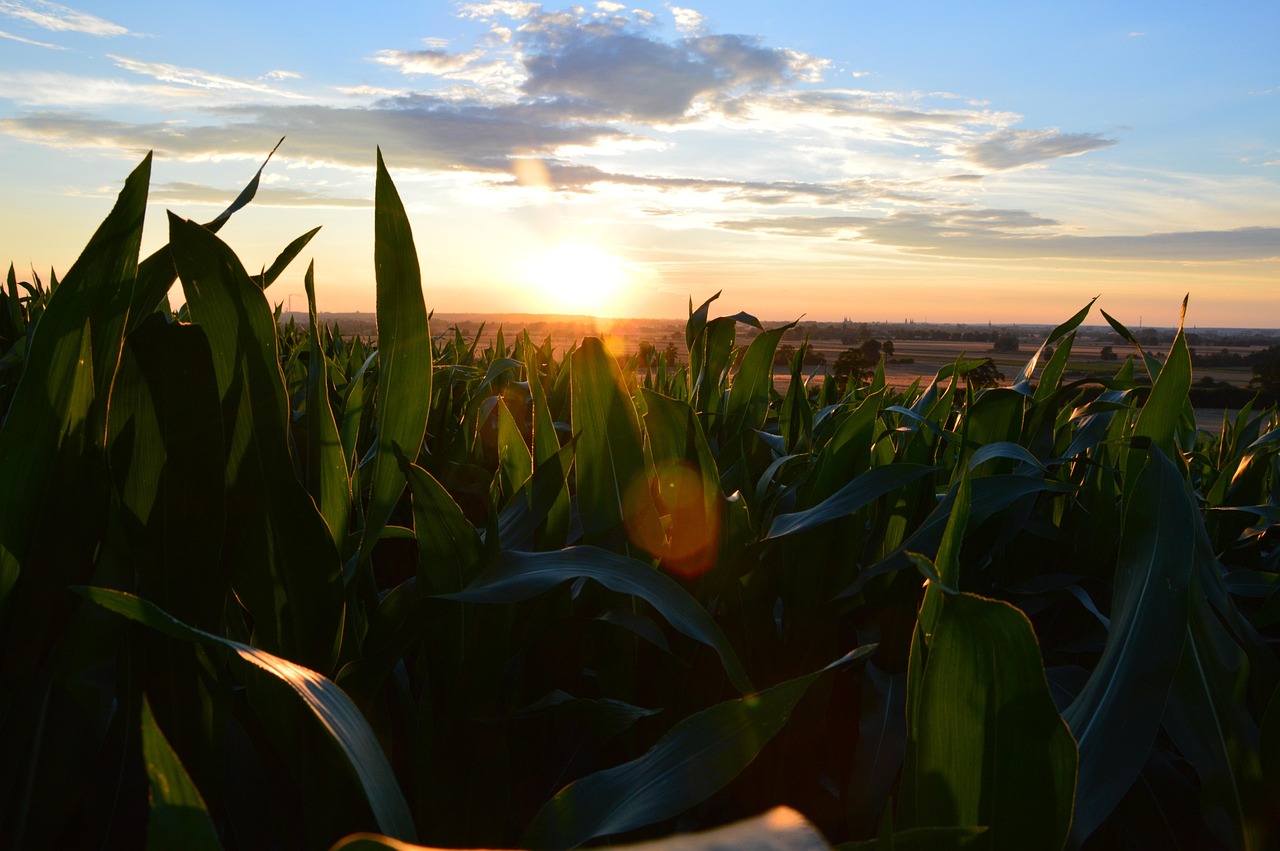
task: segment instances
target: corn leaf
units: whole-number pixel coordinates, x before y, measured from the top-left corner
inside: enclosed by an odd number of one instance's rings
[[[378,343],[379,356],[376,451],[374,456],[371,489],[359,557],[362,563],[373,549],[404,488],[406,480],[393,450],[396,445],[411,462],[416,459],[424,438],[432,394],[432,351],[418,259],[404,206],[378,150],[375,195],[375,268],[377,289]]]
[[[798,701],[820,676],[869,654],[875,646],[865,646],[852,651],[823,669],[742,698],[727,701],[686,717],[668,731],[648,752],[633,761],[583,777],[562,789],[537,813],[521,844],[533,848],[573,848],[593,838],[625,832],[678,815],[724,788],[751,762],[767,742],[782,729]]]
[[[1000,849],[1063,848],[1068,838],[1076,778],[1076,749],[1070,733],[1053,704],[1034,632],[1026,616],[1010,604],[960,593],[943,598],[917,692],[908,691],[908,722],[911,744],[904,769],[903,794],[914,794],[914,820],[904,827],[985,826],[989,828],[965,847]],[[930,843],[924,847],[953,847],[949,842]],[[913,653],[912,666],[922,661]]]
[[[275,677],[292,689],[322,725],[351,766],[365,793],[380,830],[389,835],[412,842],[416,836],[413,821],[385,754],[361,713],[342,690],[317,672],[257,648],[194,628],[174,618],[149,601],[118,590],[93,587],[76,587],[75,592],[98,605],[177,640],[227,648],[249,663]]]
[[[191,779],[181,761],[156,723],[149,701],[144,698],[141,715],[141,732],[143,755],[150,787],[150,815],[147,828],[147,850],[155,851],[180,847],[194,851],[210,851],[223,848],[203,798]]]
[[[1153,449],[1133,490],[1121,537],[1110,632],[1103,653],[1080,694],[1063,714],[1079,745],[1080,767],[1073,840],[1081,843],[1107,817],[1138,776],[1154,742],[1172,682],[1181,657],[1187,622],[1187,591],[1193,557],[1195,525],[1201,522],[1179,473],[1162,453]]]
[[[688,593],[669,577],[638,560],[589,546],[577,546],[554,552],[532,553],[504,552],[498,556],[496,564],[486,570],[462,592],[440,595],[445,599],[477,603],[510,603],[529,599],[567,581],[583,578],[593,579],[613,591],[636,596],[652,606],[678,631],[716,651],[732,684],[744,695],[754,690],[736,654],[719,627]]]
[[[191,313],[207,334],[223,405],[227,449],[227,531],[222,549],[237,594],[255,620],[254,643],[318,669],[328,670],[334,662],[343,614],[343,595],[339,557],[329,529],[294,471],[288,440],[289,407],[276,350],[274,318],[261,289],[253,283],[231,250],[207,229],[170,214],[170,245]]]
[[[571,383],[572,427],[578,439],[576,458],[578,508],[585,543],[623,550],[629,553],[644,551],[644,545],[631,542],[662,541],[664,534],[649,489],[648,476],[645,469],[639,419],[616,362],[598,338],[588,337],[571,356]]]

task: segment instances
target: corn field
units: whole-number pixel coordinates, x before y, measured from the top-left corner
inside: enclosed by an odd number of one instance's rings
[[[406,848],[414,846],[554,848],[643,841],[735,822],[783,803],[797,809],[838,848],[1276,848],[1280,842],[1280,415],[1245,409],[1211,436],[1194,428],[1190,360],[1181,331],[1163,360],[1146,354],[1120,320],[1101,314],[1139,353],[1111,375],[1064,381],[1074,335],[1093,303],[1055,329],[1009,387],[970,389],[964,359],[904,391],[887,387],[882,371],[864,385],[807,387],[799,351],[784,395],[772,389],[773,355],[785,330],[690,304],[684,366],[620,361],[592,337],[561,353],[523,333],[475,339],[430,326],[414,242],[400,198],[378,153],[375,201],[377,344],[318,324],[313,270],[305,271],[310,326],[282,325],[266,291],[304,250],[315,230],[293,241],[270,268],[251,275],[215,232],[255,194],[257,175],[230,209],[204,226],[169,213],[167,246],[139,259],[151,161],[143,160],[80,257],[61,279],[20,281],[10,266],[0,327],[0,846],[16,848]],[[738,348],[738,329],[762,330]]]

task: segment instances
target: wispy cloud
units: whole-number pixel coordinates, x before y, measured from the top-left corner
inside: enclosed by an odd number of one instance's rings
[[[716,224],[723,229],[788,236],[833,238],[865,242],[936,257],[1005,260],[1103,260],[1213,263],[1280,259],[1280,228],[1263,227],[1124,235],[1087,236],[1064,233],[1060,222],[1023,211],[975,208],[944,211],[919,210],[903,211],[883,216],[784,216],[720,221]]]
[[[265,186],[258,189],[254,201],[254,206],[279,207],[335,208],[364,208],[373,206],[373,199],[336,196],[288,187]],[[240,189],[221,189],[201,184],[182,182],[170,182],[151,186],[149,193],[149,201],[183,205],[193,205],[225,207],[237,197]]]
[[[1064,157],[1071,157],[1117,144],[1117,140],[1108,138],[1096,133],[1064,133],[1056,129],[1038,130],[1011,130],[998,132],[962,148],[961,152],[966,159],[976,165],[993,170],[1005,170]]]
[[[0,14],[27,22],[52,32],[74,32],[101,37],[133,35],[127,28],[87,13],[45,0],[0,0]]]
[[[19,36],[0,30],[0,38],[9,40],[34,46],[58,50],[64,50],[68,48],[57,45],[30,39]]]
[[[289,98],[303,97],[294,93],[256,81],[236,78],[192,68],[165,63],[150,62],[112,54],[108,57],[121,69],[153,78],[161,82],[217,91],[238,91]],[[284,75],[275,79],[289,79],[297,77],[289,72],[272,72]]]

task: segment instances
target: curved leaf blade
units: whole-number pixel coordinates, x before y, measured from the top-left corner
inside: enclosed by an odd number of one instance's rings
[[[710,797],[734,779],[785,724],[797,702],[819,676],[871,653],[874,644],[856,649],[822,669],[746,697],[726,701],[684,718],[667,732],[648,752],[631,762],[591,774],[566,786],[537,813],[524,838],[523,845],[536,848],[573,848],[595,837],[620,833],[672,817]]]
[[[380,829],[392,836],[413,842],[416,833],[411,815],[389,763],[367,721],[343,690],[317,672],[257,648],[192,627],[176,619],[149,601],[115,589],[81,586],[72,590],[102,607],[178,640],[228,648],[247,662],[276,677],[292,689],[327,731],[351,766],[365,794]]]
[[[577,546],[558,551],[533,553],[503,552],[497,558],[497,563],[461,592],[439,596],[445,599],[476,603],[510,603],[529,599],[564,582],[581,578],[593,579],[613,591],[639,597],[659,611],[676,630],[716,651],[734,687],[746,695],[754,690],[740,661],[720,628],[688,592],[666,575],[640,561],[590,546]]]

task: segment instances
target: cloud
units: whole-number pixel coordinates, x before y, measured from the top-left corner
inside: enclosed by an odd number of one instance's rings
[[[676,27],[679,31],[689,33],[700,31],[703,27],[705,20],[703,15],[693,9],[670,5],[668,7],[674,19]]]
[[[767,181],[712,178],[639,175],[610,172],[591,166],[548,162],[541,165],[546,187],[563,192],[579,192],[603,185],[626,186],[654,189],[661,192],[685,190],[720,194],[723,201],[765,206],[800,204],[826,206],[888,200],[915,203],[931,200],[928,190],[911,182],[898,180],[852,179],[827,183],[783,180]]]
[[[259,159],[281,135],[289,137],[279,156],[291,160],[350,168],[368,168],[371,163],[371,153],[378,144],[402,168],[452,172],[464,171],[507,172],[511,155],[547,156],[563,145],[592,145],[599,141],[631,138],[629,134],[607,126],[555,121],[538,109],[518,104],[485,106],[453,102],[423,94],[390,99],[368,107],[340,107],[316,104],[228,106],[208,110],[219,123],[177,126],[164,122],[137,124],[85,115],[42,113],[0,120],[0,133],[59,148],[92,148],[116,153],[155,150],[157,154],[188,160],[223,158]]]
[[[153,78],[161,82],[170,83],[201,89],[221,91],[240,91],[291,98],[303,97],[256,81],[230,77],[201,70],[164,63],[149,62],[128,57],[109,54],[109,58],[119,67],[128,71]],[[292,72],[273,72],[289,76]]]
[[[0,0],[0,14],[28,22],[53,32],[74,32],[101,37],[108,37],[133,34],[127,28],[87,13],[45,0]]]
[[[461,3],[458,7],[458,14],[465,19],[489,21],[499,17],[506,17],[516,19],[521,19],[531,16],[541,8],[541,4],[536,2],[521,2],[521,0],[493,0],[493,2],[473,3]]]
[[[485,54],[481,49],[462,54],[453,54],[441,49],[432,48],[418,51],[381,50],[374,54],[373,61],[391,67],[405,74],[421,74],[446,75],[463,70]]]
[[[67,48],[54,44],[29,39],[0,30],[0,38],[14,41],[25,44],[58,50],[66,50]]]
[[[254,206],[328,208],[365,208],[373,206],[373,199],[332,196],[293,188],[265,186],[258,189],[254,199]],[[171,182],[152,186],[149,192],[149,201],[176,204],[216,206],[224,209],[239,195],[240,189],[220,189],[201,184],[181,182]]]
[[[1129,235],[1085,236],[1061,233],[1060,222],[1019,210],[965,208],[946,211],[912,210],[881,216],[785,216],[719,221],[716,226],[729,230],[801,237],[839,238],[901,249],[910,253],[953,258],[1011,260],[1100,260],[1190,262],[1230,262],[1280,259],[1280,228],[1252,227],[1225,230],[1152,233]]]
[[[1116,139],[1109,139],[1095,133],[1062,133],[1056,129],[1038,130],[1010,130],[998,131],[982,140],[963,147],[960,152],[969,161],[978,166],[994,170],[1005,170],[1063,157],[1070,157],[1117,144]]]
[[[672,124],[684,120],[698,99],[712,101],[745,91],[760,90],[798,80],[813,80],[828,64],[795,51],[764,47],[759,38],[739,35],[694,35],[672,43],[658,39],[645,26],[622,18],[584,22],[569,13],[534,13],[518,32],[526,76],[520,89],[530,97],[576,103],[583,114]]]

